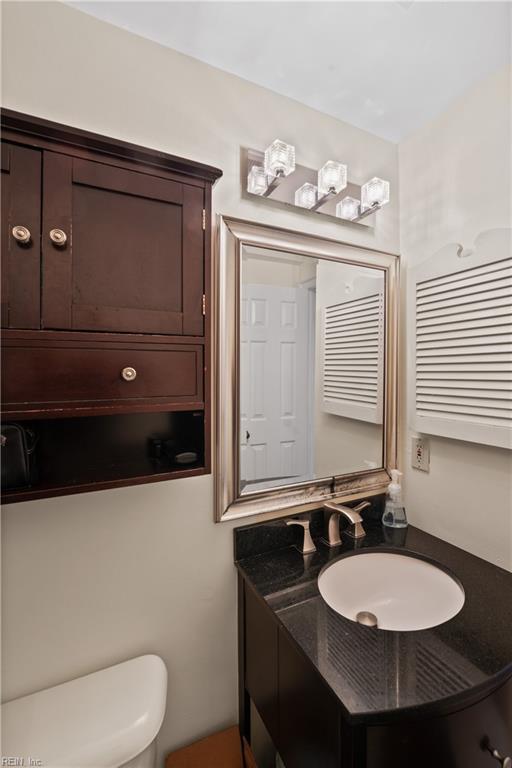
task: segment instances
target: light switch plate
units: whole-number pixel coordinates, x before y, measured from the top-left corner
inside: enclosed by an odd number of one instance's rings
[[[423,437],[412,437],[411,452],[411,466],[425,472],[429,472],[430,466],[430,452],[429,441]]]

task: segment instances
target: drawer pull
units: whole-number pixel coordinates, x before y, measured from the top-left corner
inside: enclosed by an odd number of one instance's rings
[[[498,762],[503,768],[512,768],[512,758],[508,756],[502,757],[498,751],[499,750],[493,750],[491,754]]]
[[[132,367],[126,367],[121,370],[121,375],[124,380],[129,382],[135,380],[137,374],[136,370]]]
[[[25,226],[17,225],[12,228],[12,235],[14,239],[18,242],[22,244],[28,244],[31,239],[31,234],[29,229]]]
[[[497,749],[493,749],[487,742],[486,746],[491,755],[499,764],[503,768],[512,768],[512,757],[508,756],[503,757]]]
[[[49,237],[53,244],[59,247],[64,247],[67,241],[67,234],[61,229],[55,228],[50,230]]]

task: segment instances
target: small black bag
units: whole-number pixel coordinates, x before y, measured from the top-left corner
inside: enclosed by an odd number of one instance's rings
[[[32,462],[36,439],[32,431],[15,423],[1,424],[1,436],[0,440],[1,450],[1,481],[3,489],[7,490],[30,487],[32,480]]]

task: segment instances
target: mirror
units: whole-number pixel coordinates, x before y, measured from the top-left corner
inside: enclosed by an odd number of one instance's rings
[[[380,269],[243,244],[241,252],[240,275],[241,280],[239,322],[240,409],[239,418],[240,451],[239,490],[241,494],[338,475],[383,467],[384,317],[384,272]]]
[[[257,514],[267,518],[318,507],[325,499],[348,500],[383,492],[389,482],[388,470],[396,465],[398,260],[396,256],[301,234],[221,217],[216,270],[217,312],[215,320],[216,412],[215,446],[216,520],[223,520]]]

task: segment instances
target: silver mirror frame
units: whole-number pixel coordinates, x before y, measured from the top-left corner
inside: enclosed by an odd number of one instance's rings
[[[214,304],[216,308],[214,320],[213,350],[214,412],[213,432],[214,436],[215,518],[217,523],[256,515],[263,520],[315,509],[327,500],[348,501],[383,493],[390,481],[389,470],[398,466],[398,376],[399,256],[343,242],[334,241],[306,234],[260,225],[252,222],[219,216],[217,222],[216,250],[214,256]],[[243,245],[248,245],[381,269],[385,276],[385,335],[384,468],[346,474],[239,495],[239,433],[239,354],[240,255]]]

